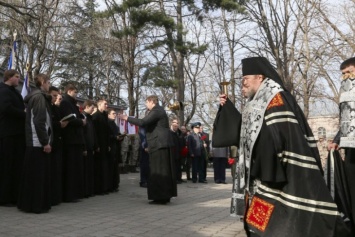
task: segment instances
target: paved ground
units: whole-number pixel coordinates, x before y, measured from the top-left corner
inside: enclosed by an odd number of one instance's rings
[[[0,207],[0,237],[20,236],[33,237],[50,237],[54,236],[63,237],[131,237],[135,236],[146,237],[178,237],[182,236],[201,237],[245,237],[242,224],[234,218],[229,216],[229,210],[231,191],[231,177],[227,179],[228,184],[214,184],[210,169],[208,174],[208,184],[183,183],[178,185],[178,197],[173,199],[171,203],[164,205],[149,205],[145,188],[140,188],[138,184],[139,180],[139,174],[127,174],[121,175],[120,191],[112,194],[92,197],[76,203],[63,203],[52,208],[48,214],[29,214],[18,211],[16,207]],[[227,174],[231,174],[228,169]]]

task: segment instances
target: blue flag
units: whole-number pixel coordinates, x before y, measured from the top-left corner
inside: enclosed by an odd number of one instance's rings
[[[26,75],[23,85],[21,93],[22,97],[25,98],[27,94],[31,93],[30,92],[29,81],[28,77],[28,73],[27,71]]]
[[[8,63],[8,70],[13,69],[14,69],[16,65],[15,64],[15,56],[17,45],[15,40],[13,43],[13,45],[10,55]]]

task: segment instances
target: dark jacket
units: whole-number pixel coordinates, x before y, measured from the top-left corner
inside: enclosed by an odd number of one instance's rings
[[[84,148],[85,142],[83,132],[83,122],[82,120],[83,118],[78,108],[76,100],[67,94],[65,94],[64,96],[63,94],[63,99],[60,105],[60,109],[63,117],[64,117],[70,114],[74,114],[77,115],[75,119],[69,121],[68,125],[64,128],[62,132],[63,136],[63,143],[69,145],[83,145]]]
[[[9,86],[4,83],[0,83],[0,139],[5,137],[22,134],[25,135],[25,120],[26,116],[24,103],[21,95],[13,86]]]
[[[60,120],[63,116],[61,115],[60,108],[57,106],[53,104],[51,106],[52,119],[53,135],[53,148],[55,147],[61,149],[62,139],[62,130],[60,122]]]
[[[49,144],[52,144],[53,138],[53,133],[51,111],[51,101],[52,97],[39,89],[36,88],[31,91],[31,93],[25,97],[25,103],[27,104],[26,113],[26,145],[32,147],[42,147]]]
[[[150,111],[148,115],[141,119],[130,117],[128,117],[128,122],[140,126],[144,126],[146,131],[146,135],[149,151],[149,152],[153,152],[159,149],[172,147],[173,143],[169,127],[168,117],[164,109],[160,105],[155,105]]]
[[[138,133],[140,138],[140,148],[143,149],[147,148],[148,146],[146,138],[146,134],[145,129],[144,127],[139,127]]]
[[[180,157],[181,143],[180,141],[178,132],[173,132],[175,131],[170,130],[172,137],[172,138],[174,145],[172,148],[172,152],[174,156],[175,159],[178,159]]]
[[[109,142],[109,130],[108,117],[107,112],[101,112],[98,110],[92,115],[94,126],[95,128],[98,141],[98,145],[100,148],[100,152],[108,152]]]
[[[202,154],[202,142],[199,136],[200,135],[193,132],[187,137],[187,144],[190,157],[192,155],[197,156],[201,156]]]
[[[83,114],[86,118],[86,124],[83,129],[84,133],[85,142],[86,150],[91,151],[92,151],[96,150],[98,146],[97,141],[96,131],[95,130],[92,118],[92,115],[83,112]]]
[[[109,133],[109,140],[110,152],[109,152],[111,159],[115,160],[119,157],[118,140],[117,138],[120,134],[119,133],[119,128],[115,122],[114,120],[108,119]],[[119,163],[122,163],[120,159],[119,158]]]

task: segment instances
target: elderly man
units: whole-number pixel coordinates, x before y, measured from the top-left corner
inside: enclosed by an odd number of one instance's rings
[[[337,208],[327,188],[323,178],[321,164],[315,140],[303,113],[293,97],[284,87],[282,80],[266,58],[260,57],[242,59],[243,85],[242,93],[248,100],[242,114],[239,150],[239,171],[240,183],[232,190],[245,190],[246,212],[243,219],[248,236],[326,236],[330,237],[337,236],[347,236],[347,230],[340,216]],[[227,100],[226,95],[220,95],[221,106],[225,104]],[[232,202],[235,206],[237,199],[241,194],[234,193]]]

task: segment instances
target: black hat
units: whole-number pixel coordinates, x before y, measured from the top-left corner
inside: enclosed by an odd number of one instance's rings
[[[248,58],[242,59],[242,72],[243,76],[248,75],[258,75],[260,74],[275,81],[277,83],[283,87],[284,87],[283,83],[279,75],[268,60],[264,57],[252,57]]]
[[[191,124],[191,129],[195,128],[193,127],[200,128],[201,124],[200,122],[196,122]]]

